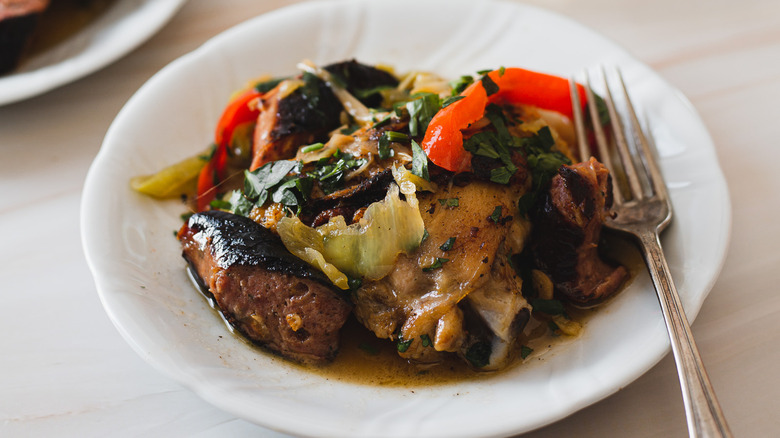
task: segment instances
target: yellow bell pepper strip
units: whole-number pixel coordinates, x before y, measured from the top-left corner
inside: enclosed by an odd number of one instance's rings
[[[462,172],[470,170],[471,154],[463,148],[463,138],[462,131],[483,117],[488,103],[505,104],[524,104],[559,112],[571,118],[573,114],[568,82],[565,78],[518,68],[506,68],[492,71],[487,74],[488,78],[473,83],[461,93],[462,98],[443,108],[436,114],[428,125],[422,146],[428,157],[435,164],[452,172]],[[587,100],[583,87],[577,84],[583,109]],[[485,88],[486,81],[491,89],[489,95]]]
[[[202,168],[198,178],[196,204],[197,211],[205,211],[216,196],[216,186],[226,178],[227,158],[228,148],[236,128],[242,124],[257,120],[259,113],[255,100],[261,97],[263,93],[250,89],[232,100],[224,110],[218,122],[215,134],[215,141],[216,148],[209,162]]]
[[[203,167],[207,163],[208,157],[208,151],[203,153],[186,159],[163,169],[152,175],[139,176],[132,178],[130,184],[133,189],[146,195],[161,199],[167,199],[179,197],[181,194],[190,193],[195,186],[200,173]]]

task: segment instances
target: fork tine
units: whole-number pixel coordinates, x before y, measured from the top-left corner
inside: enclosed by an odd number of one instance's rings
[[[575,125],[575,129],[577,134],[578,148],[580,160],[584,161],[588,160],[591,155],[590,148],[585,134],[584,117],[582,112],[582,108],[576,82],[573,77],[569,79],[569,86]]]
[[[622,120],[618,114],[615,106],[613,97],[607,79],[606,72],[602,69],[602,76],[604,80],[605,94],[604,99],[609,113],[617,150],[628,182],[633,200],[641,200],[645,198],[644,190],[640,181],[625,135]]]
[[[588,73],[584,71],[585,81],[585,87],[588,106],[596,141],[598,148],[600,161],[604,164],[612,175],[616,175],[609,150],[609,144],[601,123],[599,123],[599,115],[595,95],[592,90]],[[616,204],[621,204],[624,200],[622,190],[613,190],[613,199]]]
[[[646,167],[648,179],[655,194],[668,200],[667,190],[659,167],[655,159],[653,151],[647,138],[640,124],[627,90],[621,71],[616,69],[619,82],[626,104],[626,108],[641,151],[643,163]]]

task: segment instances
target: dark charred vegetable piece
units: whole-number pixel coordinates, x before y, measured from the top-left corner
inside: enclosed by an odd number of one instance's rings
[[[340,114],[344,107],[326,83],[309,73],[304,73],[301,78],[305,84],[287,95],[281,96],[278,88],[268,91],[260,102],[260,113],[255,131],[253,159],[250,169],[254,170],[267,162],[293,158],[299,146],[313,143],[340,125]],[[342,82],[344,86],[368,107],[374,107],[381,104],[381,95],[374,91],[383,87],[395,86],[399,83],[394,76],[384,71],[352,61],[348,61],[324,67]]]
[[[551,181],[549,190],[545,192],[538,206],[532,211],[531,218],[535,229],[532,247],[535,264],[553,280],[556,293],[576,306],[589,307],[598,304],[618,291],[628,277],[628,271],[622,266],[615,266],[602,260],[598,247],[602,226],[612,202],[612,188],[610,175],[602,164],[591,157],[590,161],[561,167],[557,175]]]
[[[275,88],[264,95],[259,104],[260,111],[254,134],[253,158],[250,170],[256,169],[268,162],[292,158],[295,154],[299,146],[312,143],[328,132],[339,126],[339,116],[342,109],[342,105],[327,85],[315,76],[307,73],[302,76],[304,84],[288,95],[282,97],[279,88]]]
[[[49,0],[17,0],[8,5],[3,4],[0,8],[0,74],[8,73],[17,67],[21,57],[28,45],[40,16],[48,6]]]
[[[359,63],[353,60],[327,65],[324,69],[337,77],[345,85],[347,90],[369,108],[375,108],[380,106],[382,102],[382,96],[378,91],[384,88],[396,87],[399,83],[396,77],[388,72],[374,67]]]
[[[182,244],[183,254],[201,285],[210,292],[223,315],[234,328],[253,342],[294,361],[310,364],[317,364],[331,360],[338,350],[339,332],[350,312],[351,306],[343,295],[337,291],[323,274],[287,251],[278,236],[248,218],[221,211],[209,211],[192,215],[177,235]]]
[[[313,199],[309,204],[304,207],[300,215],[301,220],[311,226],[318,226],[328,221],[330,217],[342,215],[349,224],[354,213],[374,202],[380,201],[385,197],[389,186],[394,180],[390,168],[372,175],[370,178],[362,180],[358,183],[320,198]]]

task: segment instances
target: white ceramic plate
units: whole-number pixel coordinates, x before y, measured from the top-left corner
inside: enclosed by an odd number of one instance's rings
[[[662,168],[669,183],[677,218],[662,240],[689,318],[694,318],[721,268],[730,232],[730,208],[727,190],[708,133],[692,107],[674,89],[614,43],[571,21],[534,7],[499,2],[397,0],[392,2],[318,1],[279,10],[237,26],[166,67],[141,88],[117,116],[90,171],[84,192],[82,229],[85,250],[106,310],[123,336],[148,362],[222,409],[275,430],[308,436],[496,436],[528,431],[564,417],[624,387],[660,360],[669,348],[658,305],[648,280],[642,276],[587,324],[584,337],[535,361],[486,381],[413,388],[381,388],[330,381],[258,352],[232,337],[188,281],[173,233],[180,225],[181,203],[157,202],[133,193],[127,186],[131,176],[149,173],[199,151],[210,141],[214,125],[231,91],[260,74],[284,75],[295,73],[295,64],[305,57],[321,64],[354,57],[366,63],[388,63],[403,71],[420,68],[451,77],[497,66],[521,66],[566,76],[597,64],[619,65],[659,148]]]
[[[41,94],[94,72],[117,60],[141,44],[153,35],[176,13],[187,0],[118,0],[110,8],[83,29],[66,40],[46,51],[26,60],[23,66],[17,71],[0,77],[0,105],[11,103]]]

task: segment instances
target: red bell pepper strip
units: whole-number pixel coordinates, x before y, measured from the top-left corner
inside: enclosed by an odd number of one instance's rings
[[[202,169],[198,179],[196,205],[197,211],[205,211],[216,195],[215,186],[226,178],[228,148],[236,127],[242,124],[256,120],[259,114],[259,110],[253,101],[263,95],[259,92],[251,89],[232,100],[224,110],[218,122],[215,134],[215,141],[216,148],[210,160]]]
[[[569,117],[573,116],[568,80],[560,77],[518,68],[506,68],[488,73],[489,78],[498,86],[498,91],[488,96],[481,81],[476,81],[460,94],[464,97],[439,111],[430,122],[421,146],[431,161],[442,168],[455,172],[461,172],[470,170],[471,154],[463,148],[463,140],[462,131],[483,117],[485,109],[489,103],[497,103],[524,104],[559,112]],[[587,104],[584,88],[578,84],[578,90],[583,108]]]

